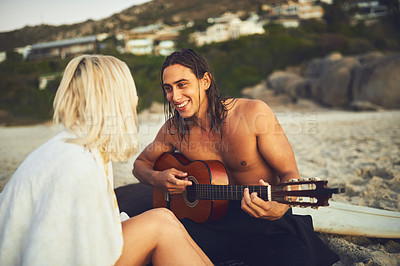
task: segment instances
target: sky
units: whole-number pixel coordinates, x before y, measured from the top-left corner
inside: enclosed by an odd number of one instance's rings
[[[28,25],[33,26],[44,24],[54,25],[71,24],[85,21],[89,19],[97,20],[108,17],[129,7],[151,1],[152,0],[70,0],[66,1],[56,0],[0,0],[0,32],[10,31],[21,28]]]

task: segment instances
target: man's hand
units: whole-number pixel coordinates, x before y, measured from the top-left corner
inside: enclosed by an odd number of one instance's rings
[[[282,217],[289,208],[289,205],[279,203],[275,201],[265,201],[257,196],[256,191],[250,194],[248,188],[245,188],[244,192],[244,196],[241,202],[241,208],[251,216],[257,218],[271,220],[276,220]],[[260,179],[259,184],[266,186],[269,184],[264,181]]]
[[[187,173],[181,171],[174,168],[172,168],[159,172],[157,175],[157,182],[158,186],[162,187],[165,191],[167,191],[171,194],[176,194],[181,193],[186,190],[186,186],[192,185],[192,182],[187,180]]]

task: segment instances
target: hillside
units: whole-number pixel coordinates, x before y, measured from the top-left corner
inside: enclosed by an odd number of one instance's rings
[[[223,96],[239,97],[243,89],[257,84],[275,71],[295,67],[314,58],[323,57],[333,52],[338,52],[345,56],[361,54],[376,51],[383,53],[397,53],[400,49],[400,20],[398,4],[390,15],[372,24],[362,22],[352,25],[347,14],[337,4],[324,6],[325,16],[323,21],[309,20],[301,22],[301,26],[297,28],[288,28],[272,23],[264,26],[267,34],[248,36],[224,42],[214,43],[195,48],[207,58]],[[161,0],[156,0],[139,6],[134,6],[114,15],[99,21],[88,21],[72,25],[55,26],[43,25],[0,34],[0,49],[10,49],[40,42],[100,33],[116,33],[139,26],[159,22],[170,23],[187,22],[189,17],[196,22],[195,27],[182,31],[177,47],[195,47],[187,39],[189,31],[206,26],[205,19],[228,11],[235,12],[241,10],[241,16],[245,17],[249,11],[258,11],[262,3],[273,2],[269,0],[257,1],[222,0],[215,4],[208,0],[192,0],[184,1],[170,0],[166,3]],[[21,55],[14,53],[7,53],[7,59],[0,64],[0,123],[32,123],[49,119],[52,112],[52,102],[59,83],[59,78],[48,83],[46,90],[38,90],[39,80],[42,75],[62,72],[70,58],[54,58],[46,60],[23,60]],[[133,54],[119,52],[113,39],[109,39],[100,48],[99,53],[113,55],[127,63],[133,73],[140,98],[138,109],[142,110],[150,107],[153,101],[163,102],[159,86],[159,68],[165,58],[161,56],[137,56]]]
[[[222,0],[218,1],[212,0],[152,0],[154,1],[131,7],[107,18],[95,21],[91,20],[75,24],[58,26],[44,25],[33,26],[28,26],[18,30],[0,33],[0,51],[5,51],[35,43],[79,37],[101,33],[108,33],[115,34],[127,29],[150,24],[157,22],[163,22],[168,24],[200,20],[219,15],[227,11],[237,12],[241,10],[245,13],[252,11],[257,11],[264,4],[279,2],[278,0]]]

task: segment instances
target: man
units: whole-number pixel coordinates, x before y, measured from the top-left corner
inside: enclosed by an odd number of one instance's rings
[[[161,78],[164,95],[168,103],[168,119],[158,133],[154,141],[145,148],[135,161],[133,173],[142,183],[161,188],[170,193],[182,193],[192,182],[187,179],[187,173],[174,168],[163,171],[153,171],[154,163],[162,153],[178,151],[190,160],[220,160],[226,168],[230,184],[239,185],[274,185],[300,178],[292,149],[273,111],[263,101],[244,99],[229,99],[220,97],[215,81],[204,58],[193,50],[183,49],[167,57],[161,71]],[[267,264],[274,265],[296,265],[331,264],[339,259],[337,255],[330,251],[314,233],[309,218],[295,218],[289,210],[289,206],[273,201],[263,201],[255,192],[250,194],[247,188],[240,203],[230,202],[228,214],[220,221],[198,224],[188,219],[182,220],[189,233],[215,264],[230,259],[239,259],[253,265]],[[327,255],[329,260],[323,261],[321,256]],[[322,246],[322,251],[316,249]]]

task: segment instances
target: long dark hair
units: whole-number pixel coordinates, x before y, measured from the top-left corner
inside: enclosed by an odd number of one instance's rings
[[[174,52],[167,57],[161,69],[161,87],[163,83],[163,73],[165,68],[172,65],[178,64],[189,68],[199,81],[207,71],[210,75],[211,83],[209,88],[206,92],[208,100],[207,117],[211,122],[211,126],[209,134],[217,134],[222,140],[222,127],[227,114],[227,109],[225,101],[227,98],[221,97],[214,78],[211,72],[208,64],[205,58],[193,50],[191,49],[181,49],[181,50]],[[192,118],[183,118],[167,99],[163,88],[164,98],[164,109],[166,117],[168,130],[173,135],[178,134],[180,142],[184,139],[188,140],[190,133],[190,128],[193,123]]]

